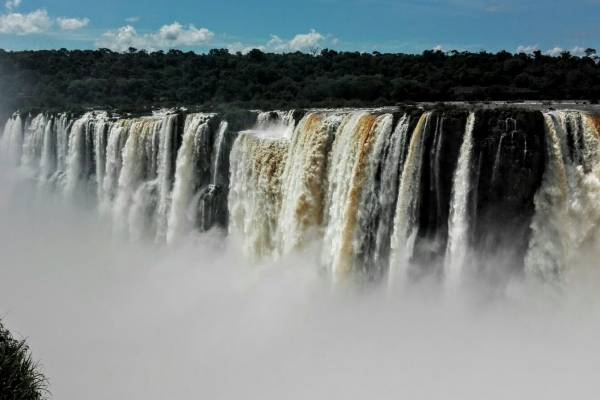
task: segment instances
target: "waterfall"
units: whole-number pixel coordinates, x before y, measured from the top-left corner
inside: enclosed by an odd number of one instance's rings
[[[210,165],[210,149],[206,155],[206,148],[209,143],[210,128],[209,123],[214,116],[213,114],[194,114],[187,117],[181,146],[177,155],[175,179],[172,197],[172,203],[168,219],[167,242],[172,243],[190,231],[195,226],[197,215],[196,210],[190,207],[202,181],[201,173],[207,174],[199,165]]]
[[[72,197],[76,195],[81,185],[83,180],[87,178],[86,174],[88,167],[87,161],[86,140],[86,132],[90,121],[93,116],[92,112],[87,114],[75,121],[72,127],[68,143],[68,150],[66,176],[66,184],[65,191],[67,195]]]
[[[594,118],[579,112],[559,111],[544,114],[547,142],[547,166],[542,185],[535,198],[536,213],[531,226],[533,232],[525,262],[526,270],[531,277],[540,278],[543,282],[564,283],[589,252],[600,245],[598,230],[600,226],[600,168],[599,161],[600,141]]]
[[[43,185],[55,173],[57,165],[56,133],[55,131],[56,125],[53,119],[49,119],[46,124],[44,130],[42,142],[42,151],[40,163],[40,181]]]
[[[281,177],[283,172],[290,140],[285,138],[262,136],[252,131],[242,132],[235,142],[232,149],[230,169],[231,181],[228,203],[230,216],[229,232],[235,237],[241,240],[244,252],[254,260],[276,257],[278,219],[281,211],[282,193]]]
[[[309,113],[301,120],[293,134],[289,145],[281,180],[286,183],[283,188],[281,212],[278,221],[278,229],[279,249],[282,254],[287,254],[302,247],[309,242],[311,238],[316,238],[323,221],[323,204],[327,179],[328,156],[334,133],[341,121],[341,117],[337,114]]]
[[[122,151],[127,139],[131,121],[127,120],[123,121],[119,121],[111,125],[109,130],[107,144],[105,152],[105,171],[103,175],[102,186],[98,188],[100,190],[99,201],[99,206],[101,214],[105,215],[109,214],[112,208],[112,204],[116,196],[118,183],[122,165]]]
[[[463,141],[460,150],[457,168],[455,172],[453,182],[452,197],[450,205],[449,232],[445,263],[445,277],[447,286],[451,287],[455,287],[460,284],[467,259],[469,245],[468,240],[468,223],[469,207],[468,203],[472,177],[471,173],[472,163],[473,141],[473,131],[475,123],[475,113],[471,112],[468,117]]]
[[[319,262],[334,283],[352,279],[380,282],[386,275],[390,286],[444,270],[445,286],[457,289],[464,280],[467,266],[473,269],[474,277],[488,277],[497,284],[506,273],[523,272],[545,282],[567,282],[570,274],[585,264],[600,246],[600,117],[581,111],[515,111],[511,109],[483,109],[467,114],[463,108],[423,112],[415,107],[402,113],[386,110],[329,110],[260,112],[253,118],[229,121],[222,115],[168,110],[137,117],[111,115],[102,111],[91,111],[79,116],[48,112],[25,116],[16,112],[6,123],[0,141],[1,158],[21,170],[20,176],[38,185],[40,195],[52,195],[55,191],[82,201],[129,239],[173,243],[187,235],[219,227],[226,228],[234,241],[239,241],[247,257],[256,262],[274,260],[318,244]]]
[[[151,219],[154,213],[156,204],[156,183],[158,148],[158,140],[163,124],[163,116],[141,118],[133,121],[129,128],[128,138],[122,151],[122,168],[119,176],[117,193],[113,211],[114,225],[118,232],[126,233],[133,239],[139,239],[155,234]]]
[[[96,175],[97,195],[98,201],[102,201],[103,195],[103,186],[106,169],[106,149],[107,145],[106,140],[107,139],[106,134],[110,129],[111,125],[104,115],[94,127],[93,137]]]
[[[369,255],[371,266],[375,275],[386,273],[389,266],[389,260],[393,225],[389,221],[393,221],[395,212],[398,191],[401,177],[410,139],[409,129],[411,117],[405,114],[398,123],[387,143],[387,148],[383,149],[383,157],[381,163],[381,178],[377,207],[378,216],[375,240],[375,245],[373,249],[373,253]]]
[[[10,118],[6,123],[0,143],[0,152],[9,164],[10,166],[17,166],[21,157],[23,137],[23,122],[21,116],[17,114]]]
[[[385,114],[377,121],[378,127],[378,132],[368,166],[365,172],[366,176],[358,209],[357,225],[353,241],[354,265],[353,269],[368,279],[380,278],[383,272],[381,266],[374,260],[378,245],[381,250],[382,244],[377,244],[380,219],[380,215],[384,207],[383,203],[387,201],[386,196],[383,192],[389,188],[382,188],[382,185],[392,185],[396,182],[389,181],[392,167],[386,165],[390,157],[394,158],[395,154],[386,154],[390,146],[395,147],[397,137],[392,135],[393,115]],[[403,125],[404,119],[398,123]]]
[[[44,137],[46,130],[46,125],[50,123],[45,114],[39,114],[32,119],[29,125],[25,129],[21,160],[20,165],[27,170],[30,175],[34,176],[37,174],[42,153]]]
[[[354,239],[361,197],[369,174],[368,167],[372,165],[370,157],[379,133],[389,116],[377,116],[362,112],[350,114],[339,127],[333,144],[328,179],[328,185],[326,207],[327,222],[323,242],[322,263],[327,267],[334,282],[345,279],[351,271],[354,252]]]
[[[166,241],[167,231],[168,215],[171,203],[170,198],[174,173],[173,169],[174,165],[173,161],[175,149],[175,137],[177,129],[177,115],[168,115],[165,120],[162,126],[162,131],[160,135],[158,158],[158,170],[157,174],[158,186],[158,200],[156,221],[157,227],[157,231],[155,241],[162,242]]]
[[[401,286],[408,281],[409,275],[410,260],[413,250],[417,232],[419,200],[425,133],[430,123],[432,114],[428,112],[422,115],[419,120],[412,136],[402,175],[402,179],[399,187],[397,204],[394,218],[389,273],[388,280],[390,285],[395,285],[397,281]]]
[[[122,169],[119,175],[117,193],[113,212],[114,224],[118,232],[122,234],[126,233],[130,233],[133,228],[129,226],[129,212],[134,196],[137,191],[138,187],[143,181],[146,166],[145,161],[144,146],[150,131],[153,128],[152,121],[142,120],[140,121],[134,121],[129,129],[128,137],[122,152]]]

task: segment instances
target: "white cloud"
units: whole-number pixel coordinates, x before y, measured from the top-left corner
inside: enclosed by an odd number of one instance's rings
[[[570,52],[571,54],[578,57],[582,57],[586,55],[585,51],[586,49],[582,47],[576,46],[570,50]]]
[[[90,20],[87,18],[77,19],[79,18],[68,18],[60,17],[57,19],[57,23],[61,31],[69,31],[81,29],[85,27],[89,24]]]
[[[539,50],[539,46],[537,44],[535,45],[519,45],[516,51],[517,54],[523,53],[528,54],[533,54],[534,52]]]
[[[570,49],[566,49],[561,47],[556,46],[556,47],[546,50],[543,54],[553,57],[559,57],[563,53],[567,51],[573,56],[580,57],[586,56],[586,48],[578,46],[576,46]],[[526,46],[518,46],[516,53],[534,54],[532,53],[541,49],[538,45],[528,45]]]
[[[444,47],[441,45],[437,45],[432,49],[435,51],[442,51],[442,52],[444,51]]]
[[[27,14],[13,13],[0,15],[0,33],[5,34],[27,35],[47,32],[52,28],[53,22],[45,10],[37,10]]]
[[[17,8],[21,5],[22,1],[23,0],[9,0],[5,2],[5,7],[9,10],[13,10]]]
[[[565,50],[563,48],[559,47],[555,47],[551,49],[550,49],[545,52],[545,54],[553,57],[557,57],[561,55]]]
[[[325,37],[314,29],[311,29],[310,33],[304,34],[298,34],[288,43],[288,47],[293,51],[300,51],[314,48],[322,46],[325,40]]]
[[[125,21],[129,23],[133,23],[138,22],[141,18],[138,16],[130,16],[132,17],[125,18]]]
[[[214,37],[214,33],[205,28],[197,28],[193,25],[184,26],[177,22],[161,27],[158,32],[146,34],[139,34],[133,26],[129,25],[120,28],[115,31],[110,31],[106,32],[100,37],[96,43],[98,47],[104,47],[116,51],[125,51],[131,47],[151,50],[181,47],[193,47],[209,44]]]
[[[0,34],[12,34],[21,36],[25,35],[46,33],[51,31],[56,26],[62,31],[67,31],[80,29],[88,25],[90,21],[88,18],[70,18],[64,17],[54,18],[48,15],[47,10],[39,9],[28,13],[11,12],[4,14],[0,14]],[[14,6],[18,6],[21,2],[14,0],[6,3],[8,8],[8,3],[14,4]]]
[[[257,49],[270,52],[282,52],[311,51],[319,49],[329,45],[335,45],[338,43],[338,39],[332,36],[322,34],[313,29],[311,29],[308,33],[297,34],[293,38],[286,40],[277,35],[272,35],[270,40],[266,44],[252,45],[244,44],[240,42],[236,42],[229,45],[228,49],[233,52],[239,51],[243,53],[246,53],[253,49]]]
[[[240,52],[243,54],[245,54],[249,52],[254,49],[258,49],[262,51],[266,51],[266,47],[262,45],[254,46],[252,46],[246,45],[240,42],[236,42],[229,44],[227,47],[230,52],[235,53]]]
[[[564,49],[560,47],[555,47],[545,52],[545,54],[553,57],[557,57],[561,55],[563,53],[567,51],[573,56],[579,57],[583,57],[586,56],[585,50],[587,49],[579,46],[576,46],[570,49]]]

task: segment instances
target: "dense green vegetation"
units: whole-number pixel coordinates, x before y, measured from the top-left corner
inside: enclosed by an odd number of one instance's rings
[[[28,347],[24,341],[20,341],[13,338],[8,330],[6,330],[0,321],[0,399],[5,400],[40,400],[46,398],[47,391],[46,386],[46,379],[38,370],[37,366],[32,360]]]
[[[231,54],[226,50],[212,50],[207,54],[176,51],[150,53],[133,49],[126,53],[118,53],[105,49],[85,51],[63,50],[0,52],[0,108],[7,110],[38,107],[67,109],[91,107],[109,107],[141,110],[150,107],[182,105],[194,105],[213,109],[224,104],[248,108],[391,105],[401,102],[420,101],[474,101],[497,100],[583,99],[594,100],[600,98],[600,66],[592,56],[596,51],[589,49],[589,57],[575,57],[565,52],[558,58],[541,54],[481,53],[427,51],[420,55],[340,52],[324,50],[317,56],[302,53],[272,54],[254,50],[245,55]]]

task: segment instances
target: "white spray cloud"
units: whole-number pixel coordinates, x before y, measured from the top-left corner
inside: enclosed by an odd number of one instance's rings
[[[157,32],[145,34],[141,34],[131,25],[124,26],[114,31],[105,32],[97,41],[97,46],[107,48],[116,51],[125,51],[131,47],[152,50],[180,47],[194,47],[206,45],[211,42],[214,37],[214,33],[205,28],[197,28],[191,24],[185,26],[175,21],[174,23],[162,26]]]
[[[598,388],[600,310],[597,289],[600,280],[597,272],[586,277],[582,286],[555,297],[528,289],[498,300],[456,299],[440,295],[438,286],[426,284],[408,293],[356,292],[350,289],[331,290],[316,266],[315,248],[271,266],[250,266],[235,243],[214,232],[172,249],[116,242],[94,216],[42,195],[36,203],[36,192],[18,183],[16,194],[3,176],[9,170],[0,168],[0,253],[2,257],[2,276],[0,280],[0,318],[18,336],[25,336],[36,360],[40,360],[54,398],[69,400],[129,399],[133,400],[192,399],[384,399],[410,398],[427,399],[491,399],[524,398],[537,399],[594,398]],[[597,258],[590,258],[590,266],[595,267]]]

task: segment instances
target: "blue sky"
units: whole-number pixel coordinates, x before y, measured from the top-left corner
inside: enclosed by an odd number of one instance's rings
[[[214,47],[243,51],[256,47],[271,51],[303,51],[325,47],[341,50],[396,52],[416,52],[437,47],[447,50],[499,50],[536,49],[557,53],[561,48],[580,52],[582,48],[600,46],[600,0],[531,0],[527,1],[505,0],[492,1],[482,0],[308,0],[301,1],[251,0],[242,1],[222,0],[203,1],[182,0],[1,0],[3,4],[0,13],[0,49],[92,48],[106,47],[119,51],[130,47],[157,49],[180,48],[186,50],[204,51]]]

